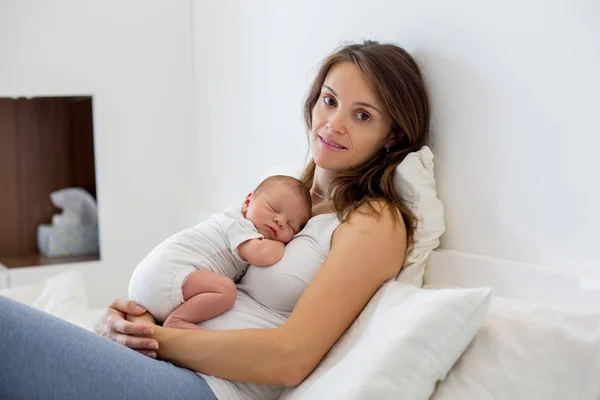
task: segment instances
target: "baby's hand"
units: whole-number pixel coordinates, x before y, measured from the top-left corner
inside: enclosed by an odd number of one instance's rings
[[[274,260],[271,265],[276,263],[281,260],[284,254],[285,249],[285,245],[283,242],[270,240],[266,239],[270,242],[273,242],[273,247],[272,251],[274,254]]]
[[[267,239],[252,239],[243,243],[238,246],[238,253],[253,266],[264,267],[272,265],[279,261],[283,257],[285,245],[281,242]]]

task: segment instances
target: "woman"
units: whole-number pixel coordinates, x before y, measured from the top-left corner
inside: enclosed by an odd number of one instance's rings
[[[12,302],[0,301],[0,352],[3,356],[0,398],[118,398],[277,399],[284,387],[297,385],[307,376],[358,315],[382,283],[396,276],[401,269],[415,220],[403,205],[393,186],[393,171],[408,153],[419,149],[427,142],[429,117],[428,98],[420,71],[411,56],[398,46],[367,42],[344,47],[325,60],[308,94],[304,107],[304,116],[310,137],[313,159],[305,169],[301,180],[310,188],[313,202],[312,217],[305,229],[288,244],[284,258],[271,268],[251,268],[238,286],[238,296],[233,309],[200,325],[207,330],[178,330],[156,326],[152,317],[130,301],[115,299],[95,331],[118,345]]]

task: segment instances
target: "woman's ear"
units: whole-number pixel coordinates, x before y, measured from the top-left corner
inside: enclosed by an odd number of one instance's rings
[[[246,217],[246,214],[250,204],[251,204],[252,201],[254,196],[254,192],[252,192],[248,194],[242,205],[242,207],[241,211],[243,216]]]
[[[389,151],[389,149],[400,143],[405,136],[406,135],[402,132],[394,132],[390,133],[385,143],[384,144],[385,149]]]

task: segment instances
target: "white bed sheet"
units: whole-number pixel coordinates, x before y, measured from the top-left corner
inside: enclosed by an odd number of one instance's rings
[[[0,294],[31,306],[66,320],[91,331],[93,329],[93,325],[97,322],[104,311],[103,309],[89,309],[88,302],[83,277],[81,272],[73,270],[55,275],[42,281],[6,289],[0,290]]]

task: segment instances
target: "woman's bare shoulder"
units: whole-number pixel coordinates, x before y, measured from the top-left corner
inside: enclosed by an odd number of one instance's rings
[[[366,230],[371,234],[377,237],[388,235],[399,236],[406,236],[406,228],[400,211],[388,203],[382,200],[374,200],[369,202],[364,203],[354,210],[349,212],[344,223],[340,224],[338,230],[347,231],[362,231]]]

